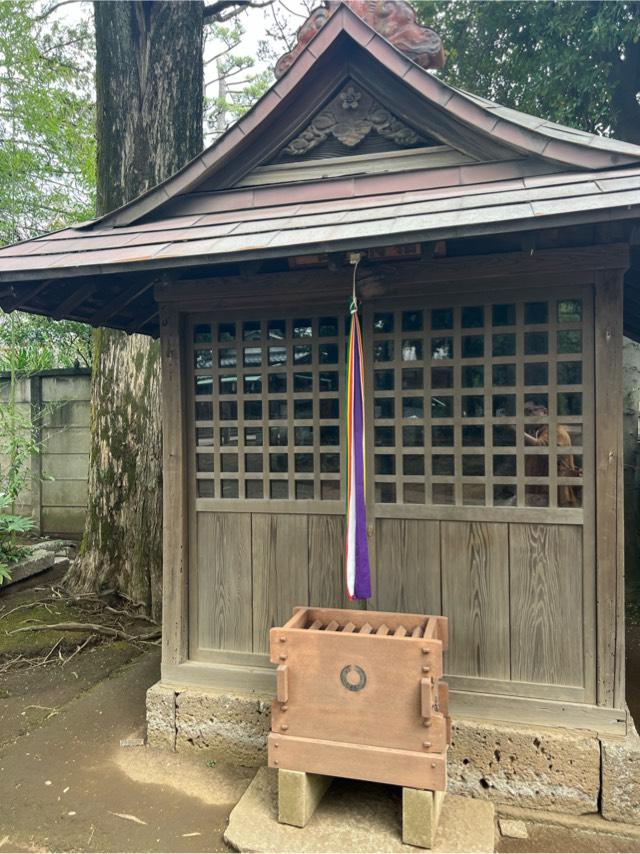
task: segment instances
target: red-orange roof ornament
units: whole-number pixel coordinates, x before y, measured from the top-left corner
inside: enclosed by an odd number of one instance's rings
[[[345,5],[360,17],[370,26],[414,62],[424,68],[440,68],[444,65],[445,57],[441,38],[435,31],[418,23],[415,10],[404,0],[350,0]],[[284,74],[307,45],[345,0],[323,0],[323,4],[312,11],[308,18],[298,31],[296,44],[292,50],[280,57],[276,64],[274,71],[277,79]]]

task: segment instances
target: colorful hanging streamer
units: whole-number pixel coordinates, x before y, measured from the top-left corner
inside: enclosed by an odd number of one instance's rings
[[[368,550],[365,487],[365,447],[363,354],[361,330],[357,312],[357,302],[355,296],[355,272],[354,268],[354,293],[351,304],[351,324],[348,357],[347,390],[347,504],[346,549],[346,582],[349,599],[368,599],[371,595],[370,567]]]

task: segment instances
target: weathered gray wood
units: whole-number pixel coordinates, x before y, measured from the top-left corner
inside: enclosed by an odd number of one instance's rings
[[[349,607],[344,577],[344,535],[345,525],[343,516],[313,515],[308,517],[309,531],[309,601],[314,607]]]
[[[163,620],[162,659],[164,664],[176,665],[187,659],[188,653],[188,576],[189,572],[188,537],[188,506],[186,486],[186,441],[181,330],[180,315],[174,310],[162,309],[161,356],[163,387],[162,405],[163,427]]]
[[[251,529],[253,588],[253,652],[264,652],[269,650],[269,628],[282,625],[289,619],[293,606],[308,604],[308,518],[302,515],[256,514],[252,516]],[[243,607],[250,607],[250,599]]]
[[[622,471],[623,453],[622,419],[623,405],[622,374],[622,342],[623,270],[597,273],[595,295],[596,487],[596,548],[598,641],[597,680],[597,699],[599,705],[615,706],[624,704],[624,588],[623,475]]]
[[[509,526],[511,601],[511,666],[513,680],[554,685],[584,685],[583,615],[583,566],[582,527],[576,526],[525,525],[514,524]]]
[[[208,513],[198,514],[197,525],[198,619],[199,646],[204,648],[247,651],[252,649],[251,517],[245,514],[231,514]]]
[[[436,521],[392,519],[378,519],[376,523],[377,548],[376,585],[375,607],[379,610],[406,612],[441,613],[440,575],[441,571],[440,550],[440,524]]]
[[[454,674],[504,679],[510,678],[508,543],[508,526],[501,523],[478,523],[442,522],[441,527],[442,557],[442,611],[449,619],[449,649],[446,670]]]
[[[379,283],[381,276],[389,277],[397,287],[404,283],[415,288],[417,283],[467,282],[473,280],[535,275],[542,284],[548,284],[547,275],[557,272],[574,272],[582,270],[591,273],[597,269],[618,268],[628,262],[628,246],[619,243],[601,246],[581,247],[577,249],[546,249],[535,252],[517,252],[409,261],[394,265],[384,264],[384,273],[372,267],[370,272],[362,277],[361,284],[366,287],[369,281]],[[327,292],[337,288],[340,293],[348,291],[349,282],[345,280],[344,270],[333,271],[326,269],[254,275],[249,281],[238,277],[205,278],[186,282],[164,283],[156,286],[153,293],[160,302],[186,302],[190,300],[215,299],[225,294],[235,299],[253,295],[257,298],[277,288],[277,298],[282,302],[283,294],[315,291],[320,287]]]

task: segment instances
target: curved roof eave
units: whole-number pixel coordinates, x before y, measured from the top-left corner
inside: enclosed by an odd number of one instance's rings
[[[259,132],[262,122],[311,70],[318,60],[344,33],[417,93],[467,126],[486,136],[490,136],[519,152],[578,169],[600,169],[640,162],[640,146],[605,138],[553,123],[500,105],[451,86],[415,64],[343,4],[313,38],[287,71],[243,117],[215,142],[170,178],[118,209],[79,227],[90,228],[97,224],[116,226],[130,224],[150,214],[172,198],[192,190],[212,175],[238,144]]]

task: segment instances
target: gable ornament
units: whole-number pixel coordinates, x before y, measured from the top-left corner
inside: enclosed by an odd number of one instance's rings
[[[414,146],[421,143],[426,144],[425,140],[381,105],[370,95],[352,83],[348,83],[326,107],[318,113],[304,131],[291,141],[284,149],[284,153],[293,156],[303,156],[331,136],[350,148],[356,148],[369,133],[375,132],[402,147]]]
[[[404,0],[350,0],[346,4],[350,9],[412,61],[426,69],[443,67],[445,56],[441,38],[434,30],[419,23],[414,9]],[[274,69],[276,79],[281,77],[310,42],[342,4],[345,0],[323,0],[322,4],[311,11],[310,15],[297,32],[296,43],[290,51],[279,58]]]

